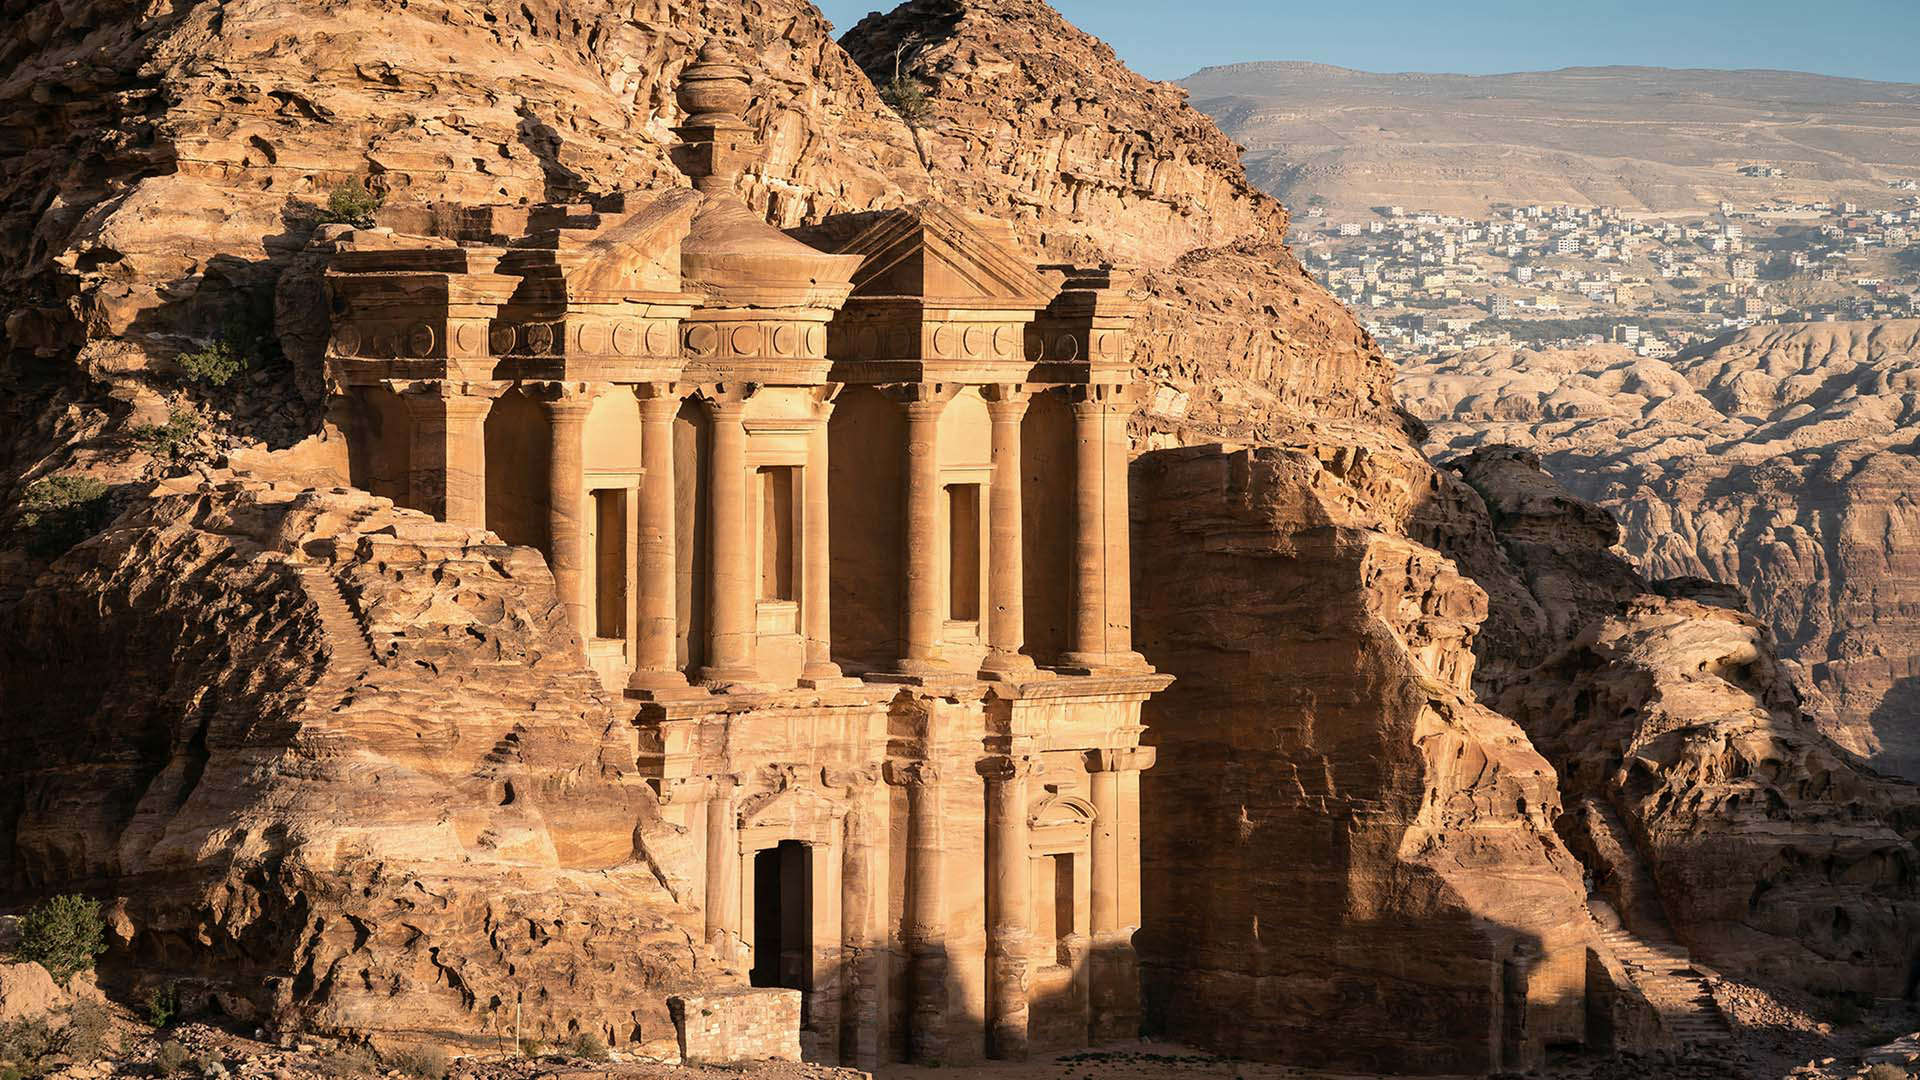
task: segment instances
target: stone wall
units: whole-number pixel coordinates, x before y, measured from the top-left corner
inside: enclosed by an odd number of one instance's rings
[[[668,1003],[679,1037],[681,1059],[690,1063],[734,1063],[767,1060],[798,1061],[800,1057],[801,991],[772,988],[742,988],[670,997]]]

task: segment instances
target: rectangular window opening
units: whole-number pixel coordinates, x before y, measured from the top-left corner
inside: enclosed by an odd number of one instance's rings
[[[626,554],[627,543],[626,528],[627,493],[623,488],[592,491],[592,517],[594,565],[594,634],[600,638],[624,638],[626,629],[627,589]]]
[[[794,498],[796,468],[791,466],[772,466],[760,468],[762,535],[759,598],[764,601],[792,601],[797,600],[795,562],[797,551],[794,534],[795,516]]]
[[[980,615],[981,561],[980,526],[980,484],[955,484],[947,486],[950,533],[949,544],[950,566],[950,619],[963,621],[977,621]]]

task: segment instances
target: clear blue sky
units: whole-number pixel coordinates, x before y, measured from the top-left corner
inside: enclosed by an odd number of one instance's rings
[[[1412,71],[1480,74],[1592,65],[1783,69],[1897,82],[1920,82],[1920,0],[1345,0],[1052,0],[1070,21],[1109,42],[1130,66],[1151,78],[1178,79],[1204,66],[1256,60],[1306,60],[1377,72]],[[870,11],[894,6],[885,0],[815,0],[841,33]]]

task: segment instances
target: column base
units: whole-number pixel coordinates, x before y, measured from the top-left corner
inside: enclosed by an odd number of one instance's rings
[[[1140,653],[1129,651],[1106,653],[1068,652],[1061,655],[1053,669],[1063,674],[1084,675],[1102,674],[1112,672],[1149,673],[1155,670]]]
[[[636,687],[630,683],[625,689],[624,695],[627,699],[665,703],[694,701],[708,699],[713,696],[706,687],[689,685],[683,680],[677,685]]]
[[[980,679],[998,681],[1024,681],[1038,675],[1038,669],[1032,658],[1022,653],[990,653],[982,662],[978,675]]]
[[[731,684],[756,683],[762,678],[756,667],[744,665],[702,667],[698,672],[698,681],[710,687],[719,687]]]

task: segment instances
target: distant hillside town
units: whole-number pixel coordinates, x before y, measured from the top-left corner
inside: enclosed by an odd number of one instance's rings
[[[1369,217],[1335,216],[1312,199],[1295,220],[1290,238],[1309,268],[1359,313],[1368,330],[1390,350],[1403,356],[1428,356],[1481,346],[1573,347],[1615,341],[1655,358],[1734,329],[1769,323],[1909,317],[1920,312],[1920,194],[1920,183],[1904,178],[1889,183],[1887,205],[1872,209],[1853,202],[1764,202],[1742,208],[1726,201],[1706,215],[1649,214],[1612,207],[1496,206],[1485,220],[1394,205],[1374,207]]]

